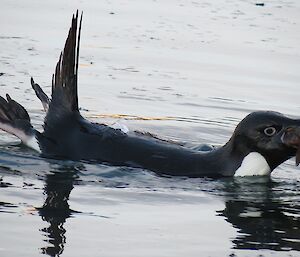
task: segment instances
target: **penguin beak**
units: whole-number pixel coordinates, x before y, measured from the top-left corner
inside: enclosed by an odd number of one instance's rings
[[[289,147],[291,147],[297,149],[296,152],[296,166],[298,166],[300,162],[300,127],[298,126],[296,127],[290,127],[286,129],[281,138],[282,143]]]

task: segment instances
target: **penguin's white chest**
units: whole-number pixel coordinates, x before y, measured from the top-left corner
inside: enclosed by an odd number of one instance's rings
[[[22,140],[24,144],[25,144],[30,148],[38,152],[39,153],[41,153],[41,151],[38,141],[34,135],[33,136],[27,137]]]
[[[256,152],[251,152],[246,156],[242,162],[241,166],[237,169],[234,175],[235,176],[261,176],[268,175],[272,172],[265,158],[260,154]]]

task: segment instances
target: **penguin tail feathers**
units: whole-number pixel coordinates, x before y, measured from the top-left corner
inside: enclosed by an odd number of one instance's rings
[[[78,76],[79,48],[82,18],[82,13],[79,21],[78,16],[78,9],[76,13],[72,18],[72,22],[65,44],[64,48],[60,55],[59,60],[56,65],[55,72],[52,78],[52,93],[51,100],[49,104],[49,108],[45,120],[45,125],[53,123],[58,119],[63,119],[67,114],[74,113],[79,113],[78,104],[78,94],[77,92]],[[42,103],[46,103],[48,101],[40,88],[40,87],[35,86],[35,90]]]

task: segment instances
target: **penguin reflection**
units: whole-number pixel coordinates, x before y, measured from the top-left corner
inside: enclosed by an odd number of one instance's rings
[[[269,178],[264,178],[269,181],[262,181],[263,178],[255,180],[252,179],[237,181],[227,184],[228,199],[224,210],[219,212],[219,215],[224,216],[229,223],[231,223],[234,228],[238,229],[238,233],[235,239],[232,240],[235,249],[268,249],[277,251],[300,250],[300,211],[299,200],[300,196],[298,193],[298,200],[295,200],[295,197],[288,199],[288,192],[282,188],[282,182],[274,182]],[[295,185],[291,185],[287,188],[295,188]]]
[[[66,241],[65,233],[66,231],[63,226],[67,218],[69,218],[74,211],[70,210],[68,202],[70,193],[73,188],[73,184],[77,174],[74,173],[74,169],[68,168],[68,170],[54,172],[46,176],[44,192],[46,196],[45,204],[39,209],[39,213],[43,220],[48,222],[50,225],[47,227],[40,230],[45,233],[48,238],[46,241],[51,245],[41,248],[43,254],[46,254],[50,256],[59,256],[63,252]]]

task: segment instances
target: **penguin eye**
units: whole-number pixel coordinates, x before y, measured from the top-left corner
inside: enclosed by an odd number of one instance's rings
[[[276,128],[272,127],[268,127],[264,129],[264,134],[270,137],[271,136],[275,135],[277,131]]]

